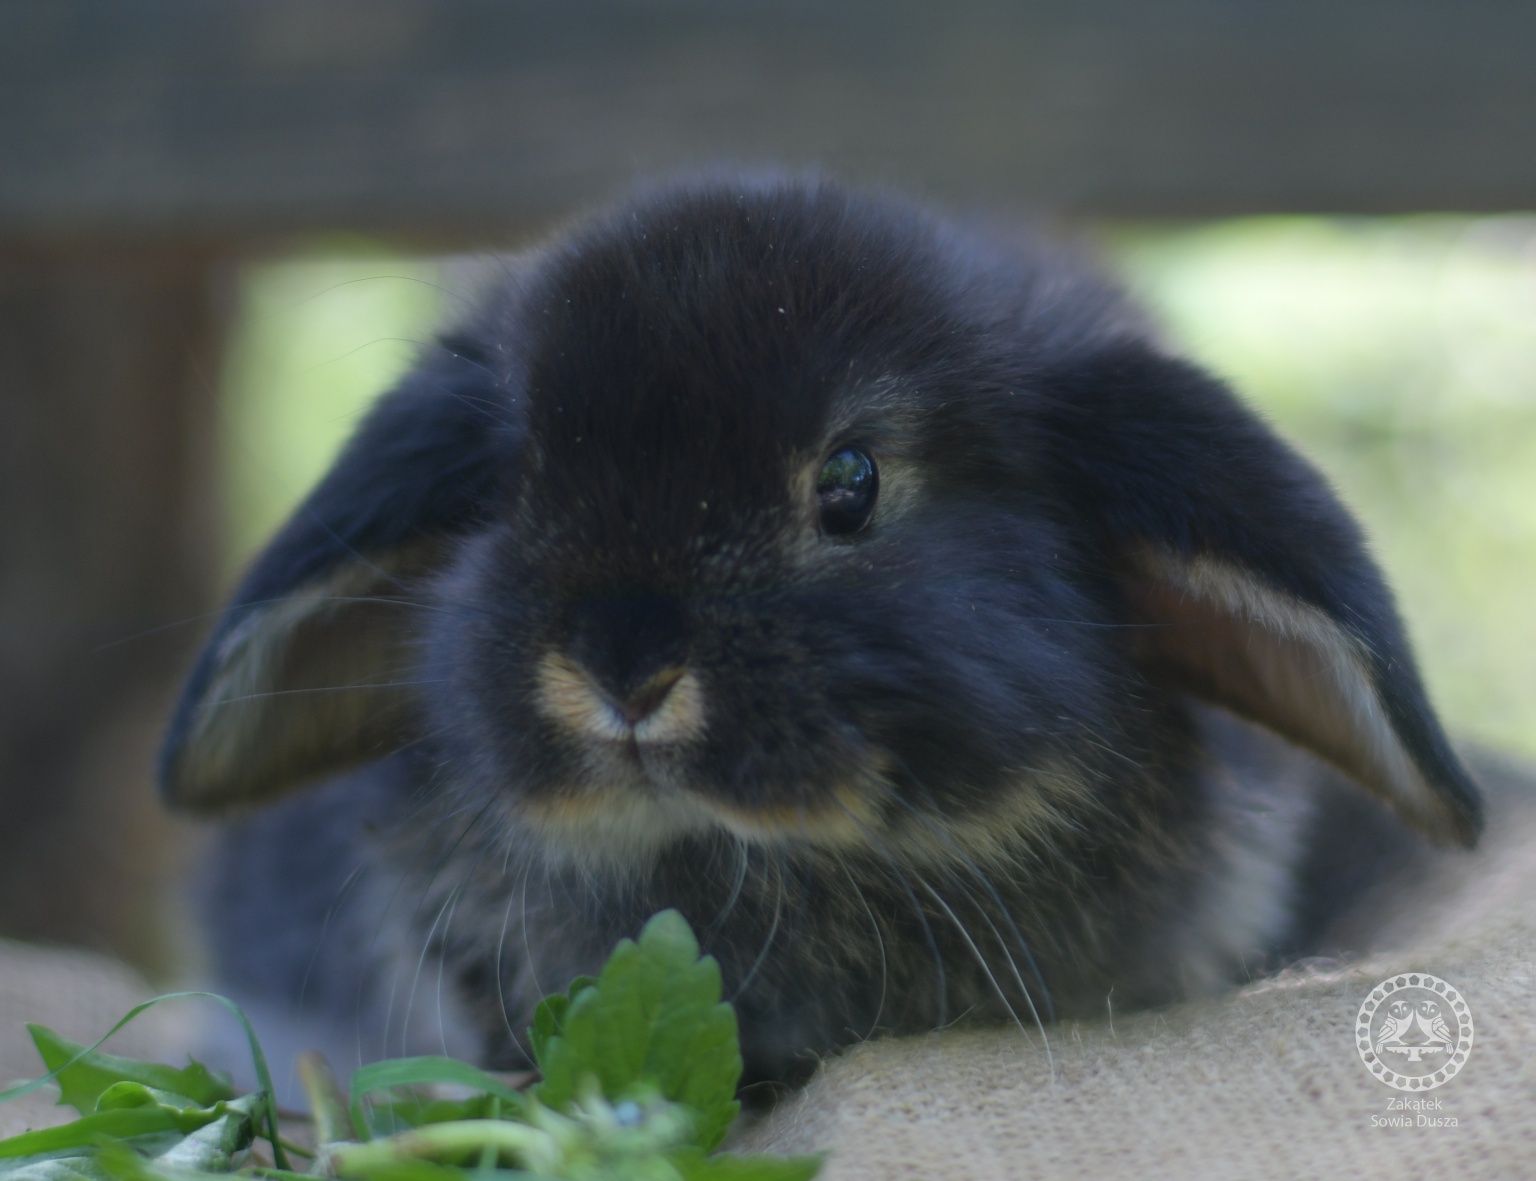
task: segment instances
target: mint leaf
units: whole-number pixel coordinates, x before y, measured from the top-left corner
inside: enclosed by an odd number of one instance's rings
[[[719,967],[712,957],[700,957],[698,945],[686,921],[675,911],[665,911],[648,922],[637,941],[621,941],[593,983],[541,1004],[533,1035],[538,1065],[544,1077],[534,1093],[541,1102],[555,1110],[568,1111],[584,1078],[596,1078],[605,1099],[621,1101],[643,1083],[653,1088],[664,1098],[690,1108],[697,1117],[695,1140],[704,1150],[716,1147],[739,1110],[734,1092],[742,1070],[734,1011],[722,1001]]]
[[[549,995],[537,1006],[529,1033],[534,1057],[536,1062],[546,1058],[549,1039],[559,1032],[571,1002],[580,994],[597,985],[596,977],[578,976],[569,985],[566,992]]]
[[[92,1114],[103,1092],[121,1082],[136,1083],[185,1100],[184,1106],[206,1108],[220,1101],[233,1098],[235,1093],[228,1082],[193,1060],[184,1069],[112,1055],[77,1044],[40,1025],[28,1025],[28,1030],[41,1058],[60,1090],[60,1103],[73,1107],[83,1115]]]

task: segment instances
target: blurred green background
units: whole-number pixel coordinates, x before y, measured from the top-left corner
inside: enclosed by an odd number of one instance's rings
[[[1256,218],[1177,226],[1114,223],[1092,232],[1106,260],[1151,307],[1180,347],[1227,378],[1321,466],[1363,520],[1408,619],[1433,695],[1459,736],[1536,756],[1536,259],[1536,218],[1425,217],[1368,219]],[[408,365],[415,349],[475,293],[463,260],[401,257],[362,240],[316,242],[290,257],[250,267],[241,281],[241,308],[224,375],[223,465],[230,577],[318,475],[367,402]]]

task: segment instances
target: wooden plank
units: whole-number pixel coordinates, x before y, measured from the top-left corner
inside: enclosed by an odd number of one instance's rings
[[[467,236],[546,220],[644,174],[721,159],[823,164],[846,176],[889,181],[959,202],[1116,215],[1206,215],[1282,210],[1387,211],[1536,209],[1536,6],[1523,0],[1227,0],[945,4],[930,0],[662,0],[559,3],[547,0],[34,0],[0,9],[0,235],[263,235],[333,227]]]
[[[217,357],[228,296],[216,262],[188,252],[127,255],[92,249],[75,252],[0,251],[0,486],[0,751],[0,935],[92,945],[123,955],[146,969],[166,969],[177,934],[163,922],[165,900],[186,861],[191,838],[175,832],[152,790],[153,753],[190,653],[203,633],[218,577],[217,508],[214,487]]]

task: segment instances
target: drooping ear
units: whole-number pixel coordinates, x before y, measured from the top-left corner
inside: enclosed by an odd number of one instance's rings
[[[467,339],[446,340],[371,410],[330,470],[252,565],[201,653],[174,713],[160,757],[162,796],[175,807],[210,812],[259,801],[364,760],[388,754],[407,741],[413,710],[411,639],[421,624],[413,592],[439,564],[455,536],[472,527],[511,478],[518,436],[513,398],[484,355]]]
[[[1112,566],[1135,628],[1127,629],[1154,675],[1262,724],[1325,758],[1376,794],[1438,843],[1474,844],[1482,824],[1479,792],[1456,757],[1426,696],[1389,589],[1367,552],[1359,528],[1320,476],[1211,376],[1140,343],[1126,342],[1056,373],[1044,393],[1048,439],[1075,507],[1085,511]]]

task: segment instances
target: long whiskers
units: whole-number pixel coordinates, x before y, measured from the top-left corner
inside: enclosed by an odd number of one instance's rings
[[[531,981],[534,987],[534,995],[542,997],[546,994],[539,977],[537,960],[532,945],[528,919],[528,889],[533,863],[531,858],[525,864],[521,881],[520,900],[520,920],[525,964]],[[548,886],[549,865],[545,863],[546,887]]]
[[[265,699],[347,692],[359,690],[380,690],[415,687],[445,683],[442,679],[371,682],[320,686],[305,686],[248,693],[202,702],[200,707],[207,709]]]
[[[776,886],[774,908],[770,926],[760,951],[749,969],[737,985],[731,998],[732,1002],[743,994],[766,962],[771,948],[779,931],[785,897],[784,866],[778,858],[772,858],[770,863],[775,870]]]
[[[1021,1033],[1027,1034],[1026,1028],[980,947],[947,900],[920,874],[914,871],[913,876],[949,919],[981,969],[998,999]],[[965,893],[978,915],[986,922],[1007,962],[1014,981],[1025,1000],[1042,1040],[1051,1076],[1055,1077],[1054,1057],[1041,1015],[1006,942],[982,905],[960,880],[948,873],[949,880]],[[978,882],[987,890],[995,906],[1014,930],[1021,948],[1044,989],[1044,982],[1027,947],[1008,913],[1000,894],[972,858],[965,854],[964,863],[970,866]],[[886,842],[869,828],[868,824],[844,807],[865,834],[865,839],[884,852],[889,868],[896,872],[898,881],[911,896],[902,862],[894,856]],[[947,1010],[942,995],[939,1028],[945,1027]],[[936,962],[940,962],[935,944],[934,951]]]
[[[1029,946],[1013,917],[1011,908],[1007,905],[990,876],[976,860],[945,827],[904,799],[900,804],[935,837],[945,844],[954,860],[989,897],[997,913],[1007,926],[1013,942],[1023,956],[1041,995],[1040,1003],[1046,1020],[1054,1019],[1054,1006],[1047,983]],[[1024,981],[1008,945],[984,908],[979,908],[979,912],[992,928],[1000,947],[1038,1025],[1043,1023],[1030,988]],[[953,874],[946,869],[947,876],[954,880]]]
[[[404,1056],[411,1052],[409,1041],[415,998],[427,959],[431,955],[439,923],[444,924],[444,936],[437,942],[440,949],[446,941],[447,930],[469,874],[464,877],[448,894],[422,939],[422,949],[418,956],[399,1027],[399,1055]],[[442,1032],[439,990],[439,1031]],[[442,958],[440,954],[439,959],[439,984],[441,980],[441,966]]]
[[[906,896],[917,918],[934,965],[937,984],[937,1027],[947,1027],[949,996],[948,977],[938,943],[923,907],[904,872],[901,860],[879,834],[841,800],[836,800],[837,804],[863,833],[865,841],[879,854],[881,867],[888,878],[894,882]]]
[[[452,1056],[449,1048],[443,1008],[445,975],[448,958],[447,952],[451,925],[456,912],[458,900],[462,895],[463,884],[455,893],[454,902],[445,921],[440,945],[443,949],[438,958],[435,991],[435,1012],[441,1052],[444,1057]]]
[[[421,888],[411,920],[412,926],[431,896],[439,876],[464,841],[486,815],[495,801],[492,796],[471,814],[454,839],[434,862],[426,882]],[[393,891],[381,911],[379,923],[370,942],[365,959],[375,960],[379,941],[400,893],[411,875],[402,873],[397,878]],[[385,1041],[380,1050],[386,1048],[399,981],[397,972],[391,971],[382,1034]],[[363,991],[372,982],[366,974],[361,974],[358,985],[359,1020]],[[359,1023],[357,1031],[358,1065],[362,1064],[366,1057],[363,1051],[362,1030]],[[441,819],[441,824],[468,809],[458,809]]]
[[[1027,1038],[1028,1032],[994,973],[987,959],[964,924],[946,900],[921,875],[917,875],[919,882],[950,919],[990,983],[994,992],[1017,1027]],[[1055,1078],[1054,1060],[1049,1040],[1042,1022],[1015,968],[1014,974],[1024,996],[1029,1003],[1035,1025],[1041,1037],[1051,1078]],[[987,920],[995,936],[1001,941],[996,928]],[[976,910],[985,918],[985,911],[979,905]],[[1005,957],[1009,954],[1004,946]],[[1011,965],[1013,960],[1008,956]]]
[[[297,1002],[300,1009],[304,1006],[315,967],[322,950],[326,943],[334,917],[358,881],[364,877],[366,866],[362,862],[352,869],[337,890],[323,917],[321,927],[307,961],[298,992]]]
[[[973,854],[958,841],[953,833],[896,792],[891,792],[889,798],[903,808],[932,835],[944,844],[955,860],[987,894],[1027,964],[1040,993],[1040,1002],[1047,1020],[1054,1018],[1054,1006],[1049,987],[1029,946],[1013,917],[1012,908],[1006,904],[991,877],[977,861]],[[983,909],[982,915],[992,926],[1000,946],[1009,961],[1009,966],[1034,1016],[1037,1025],[1042,1025],[1042,1020],[1031,991],[1024,982],[1007,944]],[[889,752],[887,756],[897,762],[911,784],[923,792],[931,804],[935,801],[933,792],[913,775],[909,764]]]
[[[878,1029],[886,1004],[889,975],[887,953],[883,934],[875,913],[851,869],[842,855],[834,853],[834,859],[843,873],[870,922],[880,959],[880,993],[875,1013],[860,1041],[867,1041]]]
[[[513,907],[518,898],[516,893],[508,890],[507,901],[497,942],[493,969],[498,1008],[505,1032],[520,1054],[528,1061],[532,1061],[531,1047],[525,1046],[515,1027],[507,1008],[504,969],[506,941]]]
[[[711,933],[718,932],[726,923],[741,898],[749,872],[749,865],[750,852],[746,841],[737,834],[728,834],[730,847],[735,854],[736,871],[731,890],[707,929]]]

